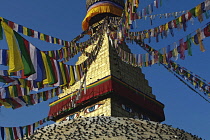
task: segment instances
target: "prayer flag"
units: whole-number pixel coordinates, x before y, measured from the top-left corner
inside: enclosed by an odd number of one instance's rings
[[[56,74],[57,78],[57,83],[54,84],[54,86],[60,86],[60,73],[58,67],[59,62],[57,62],[54,58],[53,60],[55,67]]]
[[[196,31],[198,39],[198,42],[200,46],[200,50],[203,52],[205,52],[205,50],[202,40],[201,34],[201,30],[199,29],[196,30]]]
[[[4,127],[0,127],[1,135],[2,140],[4,140],[5,136],[5,131]]]
[[[61,62],[59,62],[61,74],[63,75],[61,75],[63,79],[63,83],[64,81],[63,85],[66,85],[67,83],[65,72],[64,68],[64,64]]]
[[[10,139],[13,140],[14,140],[14,136],[12,127],[9,127]]]
[[[29,42],[23,38],[16,32],[15,31],[15,35],[18,41],[20,50],[21,52],[22,59],[24,67],[24,76],[29,76],[35,73],[35,70],[30,57],[30,53],[28,49],[29,47]]]
[[[53,74],[52,69],[51,71],[52,66],[50,61],[49,56],[48,56],[43,52],[41,52],[42,57],[44,64],[44,65],[46,72],[46,78],[43,82],[43,84],[52,84],[56,83],[55,78],[54,80],[55,76]]]
[[[44,64],[40,50],[36,49],[37,55],[37,79],[34,81],[39,82],[40,82],[44,80],[46,77],[46,71],[44,67]]]
[[[12,72],[14,72],[24,69],[24,66],[22,61],[20,52],[18,48],[18,46],[15,39],[13,30],[4,22],[0,22],[2,23],[2,26],[4,30],[7,42],[9,49],[9,70],[7,71]]]
[[[73,85],[75,83],[75,79],[74,70],[73,66],[70,66],[70,85]]]
[[[30,53],[30,58],[32,62],[35,72],[35,73],[29,76],[28,79],[29,80],[36,80],[37,78],[37,52],[36,54],[37,50],[36,47],[30,43],[29,45]]]
[[[11,140],[10,136],[10,132],[8,127],[5,127],[6,139],[7,140]]]

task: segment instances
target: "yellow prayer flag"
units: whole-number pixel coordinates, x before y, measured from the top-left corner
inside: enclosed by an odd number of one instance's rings
[[[204,84],[201,80],[200,85],[201,88]]]
[[[173,50],[173,56],[176,61],[178,58],[178,51],[176,46]]]
[[[168,23],[166,23],[165,26],[165,31],[168,31],[169,27],[168,28]]]
[[[27,36],[28,35],[28,31],[26,30],[28,30],[26,26],[25,28],[23,25],[23,34]]]
[[[154,55],[155,55],[153,50],[152,52],[152,65],[156,63],[155,62]]]
[[[163,64],[167,64],[166,55],[166,48],[164,48],[166,47],[162,48],[163,54],[162,53],[163,59]]]
[[[50,68],[47,61],[46,54],[43,52],[41,52],[42,57],[44,65],[46,72],[46,78],[43,82],[43,84],[47,84],[51,82],[52,80],[52,79],[50,75]]]
[[[9,92],[11,97],[15,97],[14,90],[13,91],[13,86],[9,86],[8,89],[9,87]]]
[[[57,44],[56,38],[54,38],[54,44]]]
[[[8,103],[0,99],[0,103],[6,108],[12,108],[12,106]]]
[[[64,57],[66,60],[68,56],[67,52],[67,48],[65,47],[63,47],[64,53]]]
[[[147,37],[145,38],[149,38],[149,33],[147,31],[145,36]]]
[[[200,48],[201,51],[204,52],[205,52],[205,50],[202,40],[201,29],[200,28],[196,30],[197,35]]]
[[[28,98],[26,94],[25,96],[23,96],[24,101],[27,103],[28,103]]]
[[[21,54],[18,48],[18,47],[14,34],[13,30],[4,22],[2,21],[1,23],[5,33],[6,39],[8,44],[9,52],[9,62],[8,66],[9,64],[9,70],[7,71],[11,72],[15,72],[21,70],[25,69],[24,68],[23,63],[21,58]]]
[[[6,139],[7,140],[11,140],[10,135],[9,128],[7,127],[5,127]]]
[[[73,85],[76,81],[75,82],[75,77],[74,73],[73,66],[70,66],[70,85]]]
[[[139,3],[139,1],[137,0],[135,0],[135,5],[138,9]]]
[[[26,87],[26,83],[25,79],[19,79],[20,84],[21,83],[20,87],[26,88],[24,87]]]
[[[187,75],[187,76],[189,79],[191,75],[190,74],[189,72]]]
[[[42,41],[46,40],[44,38],[44,34],[42,33],[40,33],[40,40],[44,40]]]
[[[195,13],[196,17],[202,14],[201,8],[201,4],[197,5],[195,9]]]
[[[37,128],[39,126],[39,122],[36,122],[35,124],[35,128]]]

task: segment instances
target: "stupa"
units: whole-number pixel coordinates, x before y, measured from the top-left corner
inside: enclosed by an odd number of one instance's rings
[[[122,61],[117,55],[116,51],[111,42],[109,37],[106,32],[103,32],[100,39],[98,39],[91,45],[84,49],[86,53],[82,53],[75,65],[83,63],[88,58],[87,53],[90,53],[95,50],[98,50],[97,54],[90,66],[87,69],[85,76],[79,81],[78,81],[68,88],[64,89],[64,93],[60,94],[58,99],[50,104],[50,109],[49,116],[51,116],[55,122],[61,122],[61,121],[74,119],[80,117],[93,117],[97,116],[118,117],[136,118],[158,122],[161,122],[165,120],[164,109],[164,104],[156,100],[156,96],[152,93],[152,89],[149,85],[145,77],[140,68],[135,67]],[[91,37],[97,32],[100,24],[106,17],[121,17],[125,4],[124,0],[86,0],[87,13],[82,23],[82,30],[88,30],[91,26],[93,30],[90,34]],[[119,46],[128,52],[132,52],[124,42]],[[100,47],[100,49],[96,48]]]

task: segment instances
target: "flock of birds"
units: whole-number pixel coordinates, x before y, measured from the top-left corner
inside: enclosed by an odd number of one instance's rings
[[[44,127],[36,130],[34,134],[28,137],[25,137],[24,140],[202,140],[199,137],[186,132],[183,129],[173,128],[169,125],[163,124],[156,122],[146,120],[129,118],[119,117],[114,117],[98,116],[96,117],[82,117],[68,121],[64,121],[50,125]]]

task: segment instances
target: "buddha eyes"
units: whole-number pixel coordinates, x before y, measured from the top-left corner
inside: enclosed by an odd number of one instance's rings
[[[70,120],[75,119],[79,117],[79,113],[74,113],[76,114],[73,114],[67,117],[66,120]]]
[[[127,106],[123,104],[122,103],[122,108],[128,112],[131,113],[132,111],[132,109]]]
[[[70,120],[78,118],[80,115],[82,116],[88,113],[90,113],[96,110],[102,105],[105,103],[97,103],[97,104],[90,106],[85,109],[83,113],[80,111],[70,115],[64,119],[68,121]]]
[[[95,105],[94,105],[86,109],[85,109],[84,113],[86,114],[94,111],[98,109],[102,104],[97,104]]]

